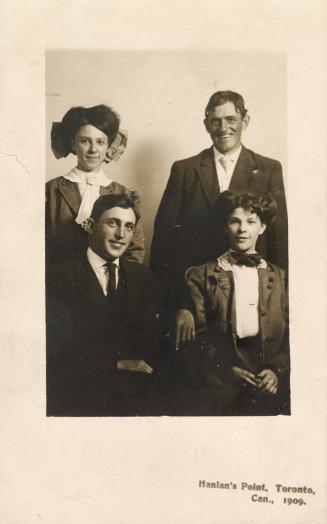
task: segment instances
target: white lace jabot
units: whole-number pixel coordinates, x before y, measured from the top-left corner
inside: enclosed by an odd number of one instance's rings
[[[102,170],[95,172],[84,172],[75,167],[64,176],[65,179],[78,184],[82,199],[76,220],[75,218],[76,223],[81,224],[90,216],[94,203],[100,195],[100,187],[106,187],[112,182]]]

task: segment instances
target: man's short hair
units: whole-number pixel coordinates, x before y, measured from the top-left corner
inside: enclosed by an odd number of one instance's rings
[[[239,94],[235,92],[226,90],[228,91],[219,91],[214,93],[210,98],[205,110],[205,116],[207,117],[210,111],[216,107],[225,103],[228,101],[233,103],[237,112],[239,112],[243,118],[246,116],[247,112],[244,101],[243,97]]]
[[[102,215],[106,210],[116,207],[120,207],[126,209],[131,208],[134,212],[136,218],[136,222],[140,219],[140,214],[138,210],[135,205],[134,201],[129,197],[124,194],[117,194],[115,195],[103,195],[98,198],[94,203],[90,217],[96,222],[100,219]]]
[[[240,207],[252,213],[256,213],[259,217],[262,223],[267,224],[271,223],[275,218],[277,210],[276,200],[269,195],[260,195],[249,192],[225,191],[219,195],[214,204],[214,211],[220,226],[224,228],[230,216],[235,209]]]

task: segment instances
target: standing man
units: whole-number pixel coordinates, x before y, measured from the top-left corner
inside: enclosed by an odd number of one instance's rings
[[[278,209],[275,223],[265,232],[258,246],[259,251],[270,260],[287,269],[288,257],[287,212],[281,164],[277,161],[255,153],[241,145],[242,132],[248,127],[250,119],[241,95],[231,91],[218,91],[212,95],[205,110],[204,124],[213,142],[213,146],[190,158],[178,161],[173,164],[170,176],[155,219],[153,240],[151,250],[150,266],[168,290],[174,289],[183,278],[185,271],[189,266],[201,264],[222,254],[226,248],[226,238],[222,235],[217,235],[213,208],[213,204],[218,194],[226,190],[249,191],[260,194],[269,194],[276,200]]]
[[[159,343],[159,295],[156,281],[144,265],[125,260],[122,256],[131,243],[139,215],[132,199],[123,194],[101,196],[96,200],[87,223],[89,242],[88,249],[75,258],[50,267],[47,276],[47,414],[58,416],[150,415],[156,412],[154,399]]]

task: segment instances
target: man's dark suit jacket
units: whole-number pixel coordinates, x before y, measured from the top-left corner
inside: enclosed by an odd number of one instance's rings
[[[75,222],[81,202],[81,196],[77,184],[68,180],[63,177],[58,177],[51,180],[46,183],[46,200],[45,219],[46,241],[46,258],[48,264],[54,264],[69,259],[82,252],[88,247],[88,234]],[[123,257],[131,261],[142,263],[144,258],[144,234],[141,220],[138,220],[132,242]],[[130,190],[118,183],[113,181],[108,186],[100,188],[100,196],[110,194],[114,195],[118,194],[122,194],[132,199],[136,207],[140,208],[140,199],[138,193]]]
[[[47,305],[47,414],[56,416],[74,416],[141,415],[152,414],[154,408],[151,390],[154,380],[154,376],[136,372],[121,371],[117,369],[117,360],[136,359],[145,360],[152,368],[157,369],[159,340],[160,306],[158,287],[155,279],[145,266],[120,259],[118,295],[113,302],[105,297],[96,276],[85,255],[49,268],[46,285]]]
[[[216,221],[213,211],[213,203],[220,192],[214,157],[213,147],[193,157],[175,162],[172,167],[171,173],[156,216],[151,250],[150,267],[163,283],[173,283],[182,278],[187,267],[204,263],[219,256],[228,248],[223,234],[218,235]],[[262,156],[242,147],[229,187],[230,190],[249,191],[264,194],[269,193],[277,200],[278,210],[276,221],[264,234],[257,247],[262,255],[283,268],[287,268],[288,254],[288,235],[286,203],[281,165],[278,161]]]

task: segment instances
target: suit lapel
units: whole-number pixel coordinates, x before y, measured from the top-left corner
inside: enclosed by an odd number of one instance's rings
[[[219,186],[215,163],[214,158],[213,148],[209,148],[211,149],[204,150],[200,160],[200,164],[196,169],[202,188],[210,204],[213,204],[219,192]]]
[[[230,183],[229,189],[233,190],[234,189],[246,191],[251,187],[251,180],[252,176],[257,174],[258,169],[253,157],[249,150],[248,150],[242,146],[242,149],[235,167]]]
[[[233,280],[232,271],[223,271],[219,267],[215,270],[216,282],[218,287],[222,292],[228,301],[230,297],[233,287]]]
[[[78,184],[70,181],[64,178],[62,178],[59,183],[59,190],[67,204],[74,212],[77,216],[81,201],[81,196],[78,188]]]
[[[76,284],[79,288],[87,297],[91,301],[95,308],[103,314],[106,310],[107,301],[99,282],[94,272],[87,259],[86,255],[85,255],[78,258],[76,268]]]
[[[216,285],[215,292],[213,293],[214,301],[214,305],[220,318],[220,322],[226,323],[228,318],[230,318],[232,333],[236,332],[236,311],[235,302],[234,283],[232,271],[225,271],[217,265],[214,270]]]
[[[127,299],[127,303],[130,311],[137,311],[137,307],[140,303],[139,297],[140,297],[141,282],[139,276],[135,271],[135,263],[131,263],[120,257],[120,268],[121,284],[126,291]]]

